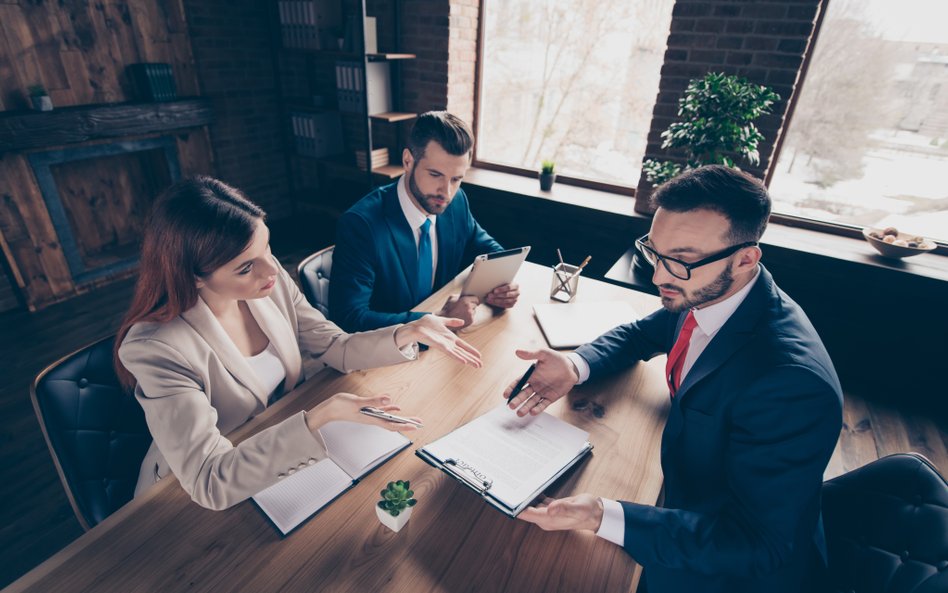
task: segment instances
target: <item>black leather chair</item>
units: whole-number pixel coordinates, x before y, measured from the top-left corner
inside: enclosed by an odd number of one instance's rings
[[[308,301],[328,318],[329,292],[329,286],[332,264],[332,257],[334,246],[329,246],[305,258],[299,265],[297,270],[300,284],[304,294]]]
[[[141,407],[132,395],[123,392],[114,371],[112,355],[114,337],[109,337],[70,355],[51,365],[36,378],[31,390],[33,406],[54,462],[76,516],[85,530],[91,529],[132,498],[142,460],[152,440]]]
[[[931,463],[920,454],[892,454],[824,483],[822,508],[829,555],[829,577],[832,591],[863,593],[948,593],[948,484]]]

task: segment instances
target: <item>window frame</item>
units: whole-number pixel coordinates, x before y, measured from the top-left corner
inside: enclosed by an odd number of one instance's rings
[[[775,165],[782,150],[787,129],[791,125],[802,87],[805,83],[817,40],[822,31],[824,19],[830,0],[825,0],[819,4],[813,30],[808,40],[798,74],[798,81],[788,101],[785,114],[764,173],[763,182],[768,189],[775,171]],[[775,212],[770,215],[770,222],[790,227],[805,229],[862,240],[862,226],[840,222],[832,222]],[[484,12],[490,0],[481,0],[478,9],[478,28],[476,46],[476,61],[473,104],[473,129],[477,135],[479,130],[484,59],[483,55],[485,26]],[[621,185],[557,174],[556,181],[564,184],[592,189],[635,198],[637,187]],[[475,142],[472,166],[536,179],[539,171],[483,160],[478,155],[479,143]],[[932,253],[948,257],[948,241],[931,239],[938,245]]]
[[[481,99],[481,83],[483,78],[485,22],[484,13],[489,0],[481,0],[478,9],[478,28],[476,46],[476,62],[474,88],[473,113],[473,128],[475,135],[479,134]],[[617,184],[563,175],[556,173],[556,179],[558,183],[613,193],[634,198],[636,187]],[[540,175],[538,171],[527,168],[481,160],[478,154],[479,143],[475,142],[472,166],[536,179]]]

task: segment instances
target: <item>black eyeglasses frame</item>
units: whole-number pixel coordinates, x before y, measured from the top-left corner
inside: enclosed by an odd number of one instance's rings
[[[700,260],[692,263],[685,262],[679,259],[660,254],[646,243],[648,240],[648,233],[635,241],[635,245],[648,262],[650,253],[657,261],[662,263],[666,270],[674,277],[685,281],[690,280],[693,269],[722,260],[745,248],[760,245],[755,240],[734,245]],[[685,278],[675,272],[669,267],[668,260],[682,266],[686,271]]]

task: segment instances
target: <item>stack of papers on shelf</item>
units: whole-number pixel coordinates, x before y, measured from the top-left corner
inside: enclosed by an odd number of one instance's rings
[[[371,151],[371,168],[374,169],[389,164],[389,157],[388,148],[379,148]],[[357,150],[355,153],[357,166],[362,170],[366,170],[366,152],[363,150]]]

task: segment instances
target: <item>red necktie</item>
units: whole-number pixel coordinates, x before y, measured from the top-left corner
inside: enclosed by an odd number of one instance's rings
[[[680,385],[680,378],[692,334],[697,324],[693,312],[689,311],[686,317],[674,346],[668,356],[666,367],[666,376],[671,396],[673,397]]]

